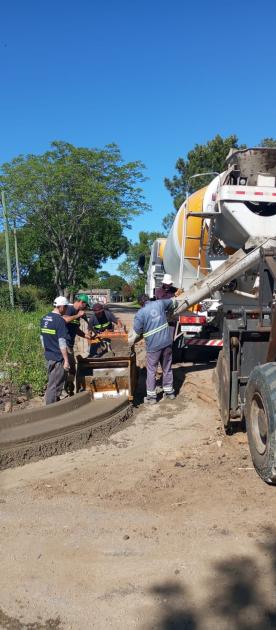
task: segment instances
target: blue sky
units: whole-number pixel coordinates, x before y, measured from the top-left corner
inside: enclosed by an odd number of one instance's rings
[[[224,136],[235,132],[241,141],[253,146],[266,136],[276,137],[276,40],[275,36],[276,0],[240,0],[239,4],[231,1],[201,0],[194,2],[182,0],[118,0],[99,2],[92,0],[12,0],[1,7],[0,60],[1,84],[1,163],[20,153],[41,152],[47,149],[51,140],[60,139],[79,145],[102,147],[106,143],[117,142],[126,161],[140,159],[145,163],[149,180],[145,186],[146,199],[152,206],[152,213],[136,219],[129,237],[135,239],[140,229],[160,229],[162,218],[172,207],[171,199],[163,184],[163,177],[173,175],[175,162],[197,143],[204,143],[218,133]],[[108,265],[109,271],[115,271],[117,262]]]

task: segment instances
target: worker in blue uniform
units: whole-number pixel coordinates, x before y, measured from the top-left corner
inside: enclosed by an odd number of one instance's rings
[[[59,296],[54,301],[54,309],[41,319],[41,340],[44,350],[45,358],[47,362],[48,378],[48,382],[45,397],[45,401],[46,405],[56,402],[60,399],[65,379],[65,374],[69,367],[69,363],[67,349],[67,334],[66,325],[63,316],[68,305],[68,301],[64,296]]]
[[[150,404],[156,404],[157,400],[156,383],[156,373],[159,361],[161,363],[163,374],[163,386],[164,398],[175,399],[175,394],[173,384],[172,359],[172,340],[167,319],[167,314],[169,310],[173,310],[177,305],[177,301],[173,299],[166,299],[150,301],[149,296],[145,294],[137,298],[141,307],[134,318],[133,331],[129,336],[129,343],[132,345],[139,336],[143,335],[146,344],[147,356],[147,395],[144,401]]]

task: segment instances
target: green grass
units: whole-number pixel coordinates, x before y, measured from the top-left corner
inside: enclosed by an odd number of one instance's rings
[[[30,384],[34,394],[41,394],[47,380],[45,362],[40,340],[40,319],[48,311],[46,306],[43,310],[30,313],[25,313],[19,310],[9,311],[0,310],[0,380],[5,381],[10,381],[18,388],[24,384]]]

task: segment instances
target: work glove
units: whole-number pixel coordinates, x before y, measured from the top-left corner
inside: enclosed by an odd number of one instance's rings
[[[128,333],[128,344],[131,346],[135,344],[136,342],[142,338],[142,336],[141,334],[137,334],[134,329],[130,329]]]

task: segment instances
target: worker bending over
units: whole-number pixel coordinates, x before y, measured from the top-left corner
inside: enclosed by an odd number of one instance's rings
[[[147,390],[147,395],[144,401],[150,404],[156,404],[157,400],[156,383],[156,373],[159,361],[161,363],[163,374],[163,386],[164,398],[175,399],[173,383],[172,360],[172,340],[167,319],[167,312],[177,306],[177,302],[172,299],[165,299],[154,301],[150,301],[149,296],[145,294],[138,298],[138,302],[142,306],[134,317],[134,322],[133,327],[136,338],[143,334],[146,343],[147,357],[147,380],[146,384]],[[130,333],[129,338],[129,343],[133,343],[136,339]]]
[[[89,300],[87,294],[77,294],[73,304],[69,304],[66,310],[66,314],[63,316],[66,323],[67,333],[67,350],[70,369],[66,376],[65,385],[64,389],[69,396],[74,396],[76,368],[76,363],[74,353],[74,349],[75,339],[77,335],[90,340],[91,336],[90,333],[83,332],[80,327],[80,319],[87,321],[85,312],[89,305]]]
[[[114,315],[107,307],[100,303],[96,303],[92,309],[92,314],[89,320],[88,325],[88,329],[96,334],[101,334],[107,331],[114,330],[114,324],[118,326],[119,328],[123,328],[123,324],[121,320]]]
[[[60,399],[65,379],[65,371],[69,369],[69,365],[66,340],[67,334],[66,325],[63,316],[65,314],[68,303],[67,298],[60,296],[54,300],[54,309],[41,319],[41,340],[44,350],[45,357],[47,362],[48,376],[48,382],[45,397],[45,401],[46,405],[56,402]]]

